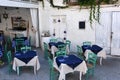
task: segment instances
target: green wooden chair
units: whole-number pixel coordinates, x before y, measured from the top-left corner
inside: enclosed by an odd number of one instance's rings
[[[71,42],[70,40],[66,40],[66,43],[69,47],[70,50]]]
[[[12,51],[8,51],[7,54],[8,66],[9,75],[12,71],[12,67],[13,63],[11,52]],[[19,69],[20,67],[17,67],[18,76],[20,74],[20,70]]]
[[[58,75],[58,71],[53,67],[53,63],[52,58],[51,60],[48,56],[48,61],[50,69],[50,80],[58,80],[56,78]]]
[[[24,46],[24,39],[15,39],[16,47],[15,48],[15,52],[18,51],[20,51],[22,49],[20,48]]]
[[[83,41],[83,45],[90,45],[91,47],[92,43],[89,41],[85,41],[84,43]]]
[[[88,69],[86,75],[86,80],[88,80],[88,76],[90,75],[94,76],[94,72],[96,64],[97,59],[97,55],[91,52],[92,53],[88,53],[88,57],[87,64]]]
[[[58,50],[61,51],[66,51],[66,44],[62,44],[58,45]]]
[[[66,51],[57,51],[56,54],[57,58],[58,56],[62,56],[66,55]]]
[[[12,48],[11,44],[12,46],[12,42],[10,37],[11,36],[7,37],[6,42],[8,49],[9,50],[13,49]]]
[[[4,47],[4,55],[3,53],[4,61],[8,62],[6,61],[7,59],[7,52],[8,50],[7,46],[7,42]]]
[[[57,42],[57,39],[53,38],[52,39],[51,37],[50,42]]]
[[[77,47],[77,54],[79,57],[80,58],[83,60],[84,60],[84,56],[83,52],[82,47],[81,48],[78,44]]]
[[[48,48],[48,44],[44,42],[44,58],[47,59],[49,55],[50,50]]]
[[[24,51],[26,52],[31,50],[31,47],[29,46],[23,46],[22,48],[21,46],[21,51],[25,52]]]
[[[9,45],[11,45],[11,40],[10,36],[8,37],[7,38],[7,42],[5,42]]]
[[[7,57],[9,70],[9,75],[11,71],[12,73],[12,58],[11,51],[8,51],[7,53]]]

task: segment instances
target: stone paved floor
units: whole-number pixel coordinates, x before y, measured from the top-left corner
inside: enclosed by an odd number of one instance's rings
[[[39,58],[41,66],[41,67],[37,73],[37,75],[34,75],[32,68],[28,67],[25,67],[21,69],[21,73],[19,77],[16,73],[16,72],[13,71],[9,76],[8,71],[8,67],[6,64],[5,66],[0,68],[0,80],[49,80],[49,66],[47,60],[46,61],[43,57],[43,52],[40,52],[42,51],[38,48],[37,50],[39,54]],[[103,60],[103,64],[101,67],[97,61],[97,65],[95,70],[95,74],[94,76],[90,76],[89,79],[90,80],[120,80],[120,57],[115,58],[113,57],[109,57],[105,60]],[[66,80],[79,80],[79,73],[77,72],[73,72],[75,73],[70,73],[66,75]],[[84,80],[85,75],[84,77],[83,75],[82,80]]]

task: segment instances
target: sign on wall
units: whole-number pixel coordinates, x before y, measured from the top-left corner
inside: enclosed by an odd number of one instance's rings
[[[26,30],[27,26],[26,20],[23,20],[22,17],[11,17],[12,25],[13,29],[16,28],[22,29]]]

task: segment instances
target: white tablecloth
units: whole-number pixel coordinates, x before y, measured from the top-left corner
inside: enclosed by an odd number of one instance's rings
[[[100,60],[100,64],[102,64],[102,59],[106,59],[106,54],[105,50],[101,50],[101,51],[97,53],[97,56],[101,58]],[[86,57],[86,61],[88,58],[88,53],[93,52],[90,50],[86,50],[84,54],[84,56]]]
[[[57,58],[54,58],[53,66],[60,72],[59,79],[60,80],[65,80],[65,75],[68,73],[76,71],[80,71],[81,72],[80,75],[80,80],[81,80],[81,75],[84,74],[87,72],[87,67],[85,61],[84,61],[77,66],[73,69],[67,65],[62,63],[58,68],[58,66],[55,59]],[[82,73],[83,74],[81,74],[81,73]]]
[[[17,68],[17,67],[24,66],[33,66],[34,68],[34,72],[36,75],[36,71],[39,70],[40,66],[39,59],[38,61],[38,56],[36,56],[32,58],[27,64],[19,59],[15,57],[13,61],[13,70],[17,71],[18,73]]]

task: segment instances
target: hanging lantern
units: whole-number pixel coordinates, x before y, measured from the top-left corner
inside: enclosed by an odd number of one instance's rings
[[[55,33],[53,33],[53,36],[55,36]]]
[[[65,34],[68,32],[64,31],[64,35]]]
[[[65,40],[66,40],[66,37],[62,38]]]

